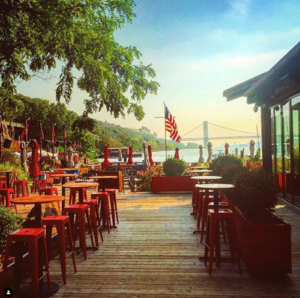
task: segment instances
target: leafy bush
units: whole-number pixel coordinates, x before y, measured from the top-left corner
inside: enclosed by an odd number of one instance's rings
[[[29,177],[28,173],[24,171],[22,167],[19,165],[15,165],[8,162],[7,162],[3,164],[0,164],[0,170],[15,170],[17,171],[17,175],[18,179],[23,180],[28,180],[29,178]]]
[[[233,165],[242,166],[243,164],[242,159],[234,155],[229,154],[229,155],[224,156],[220,156],[213,160],[212,161],[210,167],[210,168],[216,176],[217,175],[222,175],[222,172],[225,167],[229,165]]]
[[[4,206],[0,206],[0,254],[3,254],[5,251],[7,236],[8,234],[21,227],[23,222],[23,219],[21,215],[15,213],[8,208]]]
[[[163,169],[164,173],[168,176],[179,176],[183,174],[187,167],[187,164],[182,159],[172,158],[168,158],[163,164]]]
[[[230,183],[232,184],[235,180],[237,175],[238,176],[242,172],[248,171],[244,166],[243,168],[242,164],[234,163],[233,164],[229,164],[224,167],[221,172],[222,182],[226,183]]]
[[[148,169],[144,170],[146,171],[141,171],[137,172],[137,178],[141,179],[140,180],[140,182],[138,186],[138,190],[141,191],[151,191],[151,176],[156,175],[160,175],[161,170],[161,166],[154,166],[150,168],[150,173]]]
[[[258,170],[254,171],[241,171],[236,177],[233,183],[236,187],[226,193],[230,201],[251,221],[260,222],[265,219],[270,217],[274,211],[277,202],[277,198],[278,186],[276,178],[270,174],[262,171],[263,170]]]
[[[2,156],[0,160],[0,164],[9,164],[15,166],[19,166],[21,165],[21,161],[19,156],[18,158],[14,153],[15,152],[7,151],[2,151]]]

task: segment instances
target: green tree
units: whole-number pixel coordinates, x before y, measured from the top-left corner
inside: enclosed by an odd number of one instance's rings
[[[75,128],[75,129],[72,136],[73,140],[80,140],[81,142],[81,153],[88,157],[89,158],[95,158],[96,156],[96,149],[95,142],[94,138],[91,133],[84,129],[80,130],[79,128]]]
[[[144,111],[140,103],[148,93],[156,94],[159,84],[151,79],[155,77],[155,73],[151,65],[133,64],[140,61],[141,53],[133,46],[123,47],[115,41],[114,32],[122,28],[126,22],[131,22],[134,16],[133,9],[135,4],[133,0],[54,0],[48,1],[26,0],[1,0],[0,5],[0,65],[1,85],[8,101],[11,94],[16,93],[16,80],[29,80],[33,76],[38,76],[56,67],[59,60],[62,64],[62,68],[56,91],[56,98],[59,103],[62,98],[69,104],[75,79],[73,72],[76,68],[80,72],[77,82],[78,87],[88,93],[89,98],[85,100],[85,115],[105,108],[116,117],[125,117],[125,112],[132,113],[140,121],[144,116]]]

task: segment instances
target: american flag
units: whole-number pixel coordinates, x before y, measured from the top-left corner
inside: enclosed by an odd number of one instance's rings
[[[166,132],[167,130],[170,134],[170,138],[178,143],[180,143],[181,139],[180,135],[178,133],[178,128],[174,118],[166,106],[165,109],[165,118]]]

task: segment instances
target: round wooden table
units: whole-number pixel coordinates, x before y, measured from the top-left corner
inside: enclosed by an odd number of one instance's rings
[[[198,185],[197,187],[199,181],[202,181],[208,183],[213,180],[218,180],[223,178],[220,176],[192,176],[191,179],[194,180],[193,186],[192,199],[193,213],[191,214],[194,214],[195,201],[197,197],[197,191]]]
[[[208,183],[206,184],[197,184],[197,188],[207,190],[213,190],[214,196],[214,209],[218,210],[218,206],[219,200],[218,192],[219,190],[230,189],[235,187],[236,186],[232,184],[220,183]]]
[[[99,185],[99,189],[101,184],[101,190],[104,191],[105,191],[105,181],[107,180],[114,179],[118,179],[118,176],[91,176],[88,178],[98,180]]]
[[[55,178],[62,178],[62,184],[64,184],[67,182],[65,181],[67,177],[70,178],[75,178],[78,176],[75,174],[67,173],[63,173],[61,174],[50,174],[49,173],[50,177]]]
[[[10,188],[10,182],[9,175],[12,174],[16,174],[17,172],[17,170],[0,170],[0,174],[6,174],[6,178],[7,188]]]
[[[81,203],[82,204],[84,199],[83,198],[83,189],[86,188],[94,188],[99,186],[99,183],[93,182],[80,182],[76,183],[69,183],[62,185],[62,195],[65,196],[65,189],[68,188],[74,188],[79,189],[79,203]]]
[[[61,202],[62,201],[63,203],[65,199],[64,196],[48,195],[36,195],[32,196],[28,196],[11,199],[11,203],[16,204],[23,204],[27,205],[31,204],[35,205],[34,212],[35,210],[35,225],[38,229],[42,227],[42,219],[41,221],[42,216],[41,205],[45,203]]]

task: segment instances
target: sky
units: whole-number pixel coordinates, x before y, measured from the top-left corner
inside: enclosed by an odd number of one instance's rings
[[[124,119],[116,119],[105,110],[91,115],[91,118],[131,128],[140,128],[144,126],[164,138],[164,120],[155,117],[164,117],[164,102],[175,117],[180,136],[183,136],[204,121],[234,129],[250,132],[256,132],[256,125],[260,129],[260,111],[254,113],[252,105],[247,105],[245,96],[227,103],[222,91],[267,71],[300,41],[300,0],[294,0],[208,0],[135,0],[136,5],[134,9],[136,16],[131,24],[127,24],[115,34],[116,40],[124,46],[135,45],[142,54],[141,61],[145,64],[151,64],[156,73],[155,79],[160,85],[157,95],[148,95],[142,103],[146,114],[142,122],[129,115]],[[55,79],[48,81],[43,81],[35,78],[28,82],[20,82],[17,87],[19,93],[33,97],[39,97],[55,102],[55,89],[59,74],[59,69],[53,72]],[[68,105],[69,109],[81,114],[84,108],[83,100],[87,95],[75,87],[72,102]],[[185,137],[195,137],[202,134],[200,128]]]

